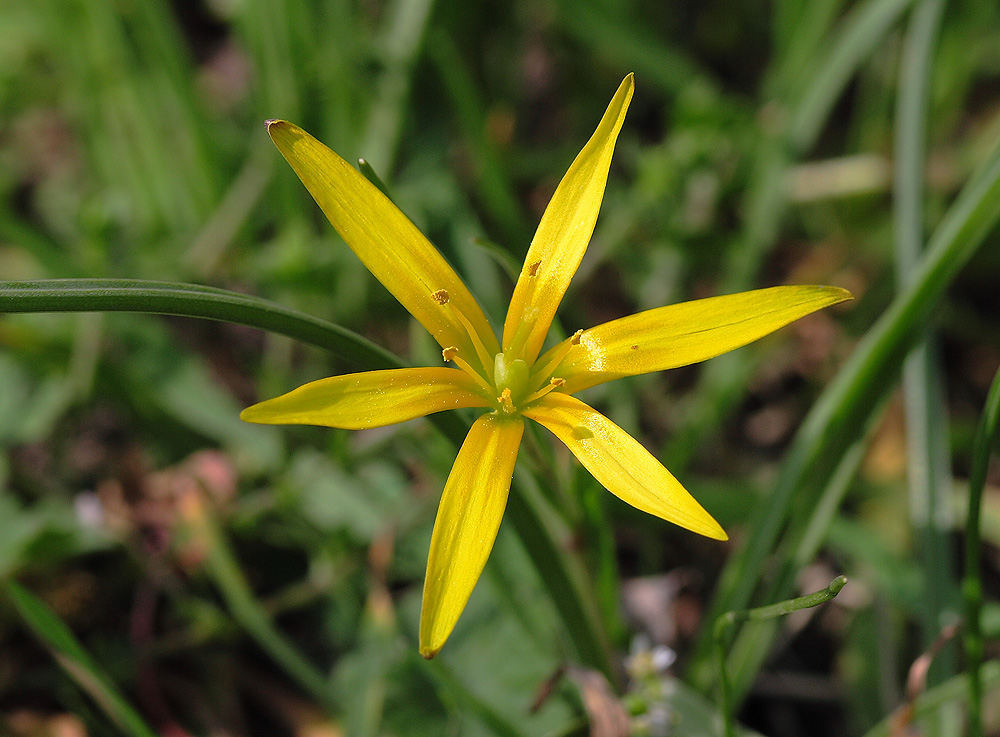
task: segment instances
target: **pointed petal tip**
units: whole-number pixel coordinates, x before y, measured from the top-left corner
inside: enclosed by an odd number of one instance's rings
[[[239,416],[242,421],[255,424],[291,424],[280,416],[276,417],[272,408],[268,407],[273,400],[267,400],[250,406],[242,410]]]
[[[252,423],[259,422],[254,417],[255,413],[256,415],[255,409],[260,405],[253,405],[242,410],[239,416],[241,420],[245,422]]]
[[[699,506],[700,513],[696,519],[690,521],[690,524],[684,521],[676,520],[671,520],[681,526],[686,528],[695,533],[711,539],[723,542],[729,540],[729,536],[718,522],[706,511]]]
[[[282,119],[269,119],[265,121],[265,126],[268,134],[277,145],[275,137],[277,134],[290,132],[295,130],[298,127]]]
[[[433,659],[440,651],[441,647],[432,648],[422,645],[420,647],[420,654],[424,659],[429,660]]]
[[[853,301],[856,297],[848,290],[841,287],[829,285],[818,285],[813,288],[823,295],[824,304],[816,309],[827,307],[849,301]]]
[[[850,301],[855,299],[854,295],[847,289],[840,287],[833,286],[829,288],[833,294],[835,294],[838,298],[838,302]]]
[[[721,526],[719,526],[718,529],[711,534],[705,535],[712,539],[724,542],[729,540],[729,536]]]

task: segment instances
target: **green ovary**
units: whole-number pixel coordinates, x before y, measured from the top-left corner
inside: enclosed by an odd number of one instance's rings
[[[494,360],[494,380],[498,398],[504,397],[504,389],[509,390],[508,399],[501,407],[506,413],[511,413],[518,403],[524,400],[528,388],[529,368],[524,359],[516,358],[512,359],[508,353],[497,353]]]

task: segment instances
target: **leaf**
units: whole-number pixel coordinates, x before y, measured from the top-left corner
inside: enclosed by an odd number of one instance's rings
[[[122,733],[139,737],[156,737],[156,733],[146,724],[80,643],[64,622],[42,602],[16,583],[11,581],[6,584],[6,591],[21,616],[39,639],[51,652],[61,667],[97,704]]]

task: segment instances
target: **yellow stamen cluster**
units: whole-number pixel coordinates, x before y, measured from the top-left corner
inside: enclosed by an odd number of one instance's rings
[[[491,357],[482,338],[452,301],[446,289],[438,289],[430,294],[435,303],[449,310],[463,327],[477,355],[471,359],[461,354],[458,346],[447,346],[441,351],[444,362],[453,362],[472,377],[496,403],[497,410],[512,415],[552,391],[562,388],[567,382],[562,378],[552,375],[552,371],[561,363],[572,346],[579,345],[582,331],[578,331],[549,354],[544,364],[531,366],[523,357],[525,345],[538,319],[538,309],[534,307],[527,310],[505,349]],[[531,279],[533,288],[542,264],[540,259],[525,266],[525,273]]]
[[[497,398],[500,403],[500,406],[503,411],[508,414],[512,414],[516,411],[512,399],[512,394],[509,387],[505,387],[498,398]]]

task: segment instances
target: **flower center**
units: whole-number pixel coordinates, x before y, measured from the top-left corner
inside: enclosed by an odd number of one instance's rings
[[[528,388],[530,371],[526,362],[520,358],[512,358],[512,352],[502,352],[495,355],[494,362],[494,385],[497,391],[501,409],[508,414],[515,412],[517,405],[522,403]]]
[[[505,350],[494,354],[492,376],[488,374],[489,354],[481,339],[458,309],[453,312],[464,327],[476,353],[475,365],[455,346],[447,346],[442,349],[442,357],[445,362],[452,362],[472,376],[485,391],[495,399],[497,410],[508,415],[516,414],[527,405],[564,386],[565,380],[552,374],[571,346],[579,344],[581,330],[550,352],[543,363],[530,365],[523,357],[525,345],[538,319],[538,308],[527,310]],[[441,289],[431,293],[431,298],[440,306],[451,309],[450,298],[447,290]],[[537,261],[528,267],[529,277],[536,277],[541,262]]]

